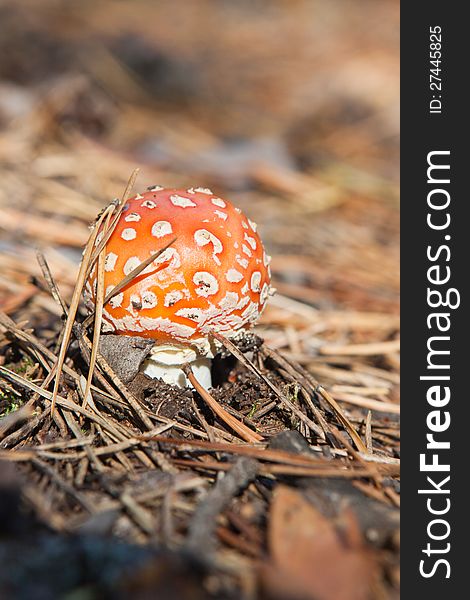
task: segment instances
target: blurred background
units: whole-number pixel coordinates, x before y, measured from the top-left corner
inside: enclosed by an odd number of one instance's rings
[[[157,183],[166,186],[206,186],[235,202],[256,222],[273,260],[274,283],[280,293],[322,309],[341,309],[398,313],[398,78],[399,4],[397,0],[187,0],[181,3],[150,0],[61,0],[0,0],[0,307],[11,315],[27,301],[34,324],[34,307],[57,312],[52,300],[38,293],[30,278],[38,273],[33,248],[43,248],[65,295],[69,295],[90,222],[107,202],[121,194],[134,167],[141,168],[135,191]]]
[[[398,473],[399,451],[399,258],[398,254],[399,0],[37,0],[0,0],[0,307],[22,330],[32,328],[43,345],[56,352],[63,324],[62,310],[51,297],[35,255],[37,247],[43,252],[64,298],[70,301],[80,258],[94,218],[113,198],[122,196],[133,169],[140,168],[135,193],[155,184],[171,187],[207,187],[238,205],[257,225],[271,260],[276,295],[271,298],[259,329],[266,346],[301,364],[329,393],[379,462]],[[230,590],[229,598],[255,598],[257,586],[267,590],[265,598],[298,597],[357,600],[399,597],[398,482],[394,476],[365,480],[362,474],[354,479],[284,478],[284,496],[271,496],[273,478],[233,501],[230,519],[220,521],[218,560],[230,566],[205,582],[212,590]],[[38,546],[37,530],[20,514],[19,485],[5,473],[0,479],[6,491],[0,513],[11,535],[0,543],[0,597],[13,578],[27,599],[60,587],[62,598],[92,598],[91,578],[114,585],[110,572],[115,555],[130,571],[117,598],[155,597],[206,598],[188,566],[156,561],[149,571],[135,571],[149,551],[133,544],[169,543],[174,526],[178,545],[197,511],[196,495],[165,493],[165,499],[149,494],[145,533],[120,508],[113,521],[98,521],[54,483],[59,476],[98,510],[108,506],[108,492],[82,459],[77,468],[51,454],[41,468],[25,463],[28,503],[50,530],[80,526],[84,535],[99,527],[132,544],[124,554],[113,537],[86,552],[59,535],[59,545]],[[244,417],[255,419],[275,448],[304,453],[311,431],[291,413],[277,406],[265,384],[241,369],[213,392],[217,400]],[[0,329],[0,364],[40,384],[45,371],[23,351],[4,317]],[[135,462],[137,471],[125,478],[114,454],[106,464],[113,490],[138,494],[164,484],[163,474]],[[45,402],[36,422],[43,423],[33,439],[28,424],[2,438],[2,449],[56,442],[59,449],[68,433],[52,424]],[[199,427],[196,417],[188,417],[188,398],[174,400],[173,393],[148,397],[148,406],[193,427]],[[334,469],[355,468],[356,462],[346,460],[335,436],[314,449]],[[0,417],[14,418],[23,398],[4,382],[0,392]],[[297,406],[304,401],[295,379],[280,368],[270,374]],[[177,474],[202,476],[199,462]],[[312,505],[325,514],[328,524],[311,516]],[[205,473],[202,490],[209,492],[215,478]],[[310,396],[302,410],[317,420]],[[338,522],[342,542],[331,532]],[[341,425],[332,413],[324,412],[329,421]]]

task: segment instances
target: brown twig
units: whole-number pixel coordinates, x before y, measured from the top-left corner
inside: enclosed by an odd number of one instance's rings
[[[254,432],[227,412],[201,385],[197,380],[194,375],[189,364],[185,364],[183,369],[190,382],[202,398],[215,414],[234,431],[243,439],[249,443],[256,443],[263,440],[262,436]]]

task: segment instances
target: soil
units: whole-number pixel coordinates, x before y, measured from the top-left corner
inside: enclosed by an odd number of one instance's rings
[[[255,600],[396,600],[399,595],[399,232],[398,191],[398,79],[399,3],[395,0],[321,0],[223,3],[211,0],[159,4],[148,0],[63,3],[52,0],[6,0],[0,10],[0,597],[30,600],[121,598],[219,598]],[[51,404],[54,373],[83,250],[96,216],[113,198],[121,198],[135,166],[141,167],[132,193],[157,183],[169,187],[211,186],[254,220],[272,260],[274,294],[252,335],[234,338],[235,347],[223,344],[212,366],[213,386],[208,392],[175,388],[137,372],[149,348],[134,339],[132,351],[103,335],[102,357],[94,368],[91,397],[83,399],[94,332],[80,327],[87,315],[79,304],[53,411]]]

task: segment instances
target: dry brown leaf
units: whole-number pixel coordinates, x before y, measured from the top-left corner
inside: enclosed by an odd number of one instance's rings
[[[363,546],[352,513],[342,520],[345,527],[344,535],[340,535],[332,523],[319,512],[298,492],[285,486],[279,486],[275,491],[271,507],[268,535],[270,562],[262,568],[262,582],[269,597],[276,598],[302,600],[366,600],[378,596],[373,591],[377,582],[378,566],[371,553]]]

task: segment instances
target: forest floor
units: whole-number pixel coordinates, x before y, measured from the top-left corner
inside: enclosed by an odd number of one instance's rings
[[[0,597],[17,599],[172,598],[246,598],[328,600],[398,599],[399,595],[399,373],[398,50],[398,2],[317,1],[216,3],[208,0],[177,3],[89,1],[70,3],[25,1],[0,3]],[[166,187],[209,186],[241,208],[255,222],[272,260],[273,285],[277,289],[253,334],[226,348],[215,361],[211,397],[251,433],[244,436],[226,424],[196,390],[180,390],[137,374],[124,384],[101,358],[95,369],[90,403],[82,405],[93,331],[79,327],[87,313],[79,306],[55,408],[51,412],[51,391],[65,320],[90,224],[109,201],[122,195],[134,168],[139,167],[135,193],[157,183]]]

